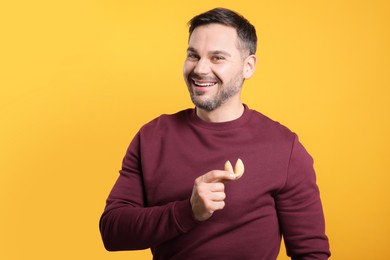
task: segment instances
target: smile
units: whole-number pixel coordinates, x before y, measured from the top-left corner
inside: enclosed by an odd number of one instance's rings
[[[216,85],[216,82],[202,82],[194,80],[193,81],[194,85],[201,87],[210,87]]]

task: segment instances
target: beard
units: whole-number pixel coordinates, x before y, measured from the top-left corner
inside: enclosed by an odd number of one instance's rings
[[[191,99],[194,105],[199,108],[205,110],[209,112],[214,110],[218,108],[226,102],[230,98],[240,92],[244,80],[241,75],[237,74],[227,82],[224,85],[218,77],[213,80],[218,83],[218,88],[217,93],[210,97],[206,98],[204,96],[206,92],[204,91],[197,91],[192,88],[192,77],[200,80],[204,78],[193,73],[190,73],[186,80]],[[211,78],[206,78],[209,80]]]

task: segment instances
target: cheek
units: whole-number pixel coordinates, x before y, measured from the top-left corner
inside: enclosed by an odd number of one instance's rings
[[[234,74],[236,72],[227,66],[217,66],[213,68],[213,73],[219,80],[224,82],[229,81],[229,80]]]
[[[183,67],[183,73],[184,77],[187,77],[193,69],[194,65],[190,62],[189,61],[185,61]]]
[[[218,70],[218,75],[220,75],[225,81],[229,81],[230,79],[238,77],[242,77],[243,79],[243,68],[239,66],[231,66],[227,67],[220,68],[219,72]]]

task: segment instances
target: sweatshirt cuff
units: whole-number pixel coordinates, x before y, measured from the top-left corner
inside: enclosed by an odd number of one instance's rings
[[[174,215],[177,223],[179,227],[184,233],[187,232],[201,222],[197,221],[193,218],[192,209],[189,200],[185,200],[183,201],[179,201],[175,203],[174,210]]]

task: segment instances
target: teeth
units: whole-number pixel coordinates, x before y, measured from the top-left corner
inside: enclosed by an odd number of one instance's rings
[[[195,85],[203,87],[208,87],[213,86],[217,83],[209,82],[205,83],[201,83],[194,81]]]

